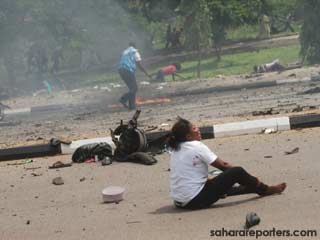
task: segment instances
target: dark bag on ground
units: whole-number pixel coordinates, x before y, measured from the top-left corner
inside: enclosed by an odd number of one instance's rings
[[[88,159],[93,158],[97,155],[99,160],[101,160],[105,158],[106,157],[112,158],[112,150],[111,146],[107,143],[96,143],[92,144],[87,144],[80,147],[76,149],[72,156],[72,161],[77,163],[81,163],[87,160]]]

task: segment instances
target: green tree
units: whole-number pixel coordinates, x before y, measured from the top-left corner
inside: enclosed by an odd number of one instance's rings
[[[200,78],[201,76],[201,62],[203,51],[207,50],[211,48],[211,20],[209,8],[206,0],[199,0],[197,1],[183,1],[179,8],[184,12],[187,13],[187,18],[190,24],[185,30],[186,32],[186,45],[189,49],[196,50],[198,54],[197,77]]]
[[[320,19],[320,2],[317,0],[310,0],[306,1],[302,1],[303,10],[304,12],[303,17],[304,15],[302,30],[300,35],[301,47],[301,54],[303,58],[303,61],[306,60],[311,64],[320,62],[320,32],[318,31]]]

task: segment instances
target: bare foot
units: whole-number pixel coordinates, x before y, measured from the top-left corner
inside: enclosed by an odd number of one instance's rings
[[[287,186],[286,183],[281,183],[281,184],[270,186],[268,188],[264,195],[280,194],[281,193],[285,190],[286,186]]]

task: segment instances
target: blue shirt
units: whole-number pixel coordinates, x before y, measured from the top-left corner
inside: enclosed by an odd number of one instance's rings
[[[125,69],[133,73],[135,73],[136,69],[136,63],[137,61],[141,61],[141,57],[138,51],[138,50],[133,47],[130,47],[125,50],[124,51],[122,54],[119,65],[119,69]]]

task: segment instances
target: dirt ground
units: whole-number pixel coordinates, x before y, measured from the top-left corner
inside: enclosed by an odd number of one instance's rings
[[[301,130],[265,135],[254,135],[203,141],[222,158],[236,165],[241,165],[267,183],[287,182],[288,186],[284,194],[261,198],[252,194],[222,199],[209,209],[197,211],[179,210],[173,207],[169,190],[169,157],[166,153],[158,156],[159,163],[149,166],[127,163],[114,163],[108,166],[102,166],[97,163],[75,164],[71,167],[53,171],[47,167],[57,160],[70,161],[70,156],[62,156],[34,159],[33,163],[9,167],[7,162],[0,163],[0,172],[1,176],[0,189],[2,193],[0,197],[0,240],[75,239],[212,239],[209,231],[224,228],[230,230],[242,230],[247,212],[256,212],[261,218],[261,223],[253,230],[268,230],[274,228],[278,230],[317,230],[319,235],[319,190],[318,177],[320,173],[319,152],[319,128]],[[102,204],[101,190],[111,184],[126,187],[124,200],[118,204]],[[66,181],[64,185],[56,186],[51,183],[52,179],[60,176]],[[299,153],[285,156],[284,152],[299,147]],[[252,239],[247,237],[219,237],[223,239]],[[280,237],[272,239],[295,239]],[[42,176],[32,176],[33,172]],[[318,239],[316,238],[301,238],[296,239]],[[79,180],[85,176],[84,182]]]
[[[10,162],[0,162],[0,189],[2,193],[0,197],[0,239],[8,240],[23,239],[164,239],[210,239],[210,231],[223,228],[234,230],[242,229],[247,212],[255,211],[263,220],[255,229],[267,230],[271,228],[295,230],[319,229],[319,216],[316,211],[319,207],[318,177],[320,169],[319,156],[319,128],[301,130],[265,135],[256,135],[210,140],[204,142],[219,155],[235,165],[241,165],[268,183],[288,182],[288,188],[283,195],[261,198],[257,198],[253,195],[229,198],[220,201],[213,208],[199,211],[181,211],[173,207],[169,192],[169,155],[163,154],[158,156],[159,163],[151,167],[126,163],[117,163],[103,167],[95,163],[74,165],[72,167],[58,170],[49,170],[48,166],[58,160],[68,162],[72,159],[70,155],[34,159],[33,163],[14,166],[6,165]],[[241,88],[237,90],[191,94],[196,90],[217,87],[240,86],[244,84],[289,79],[299,79],[319,75],[320,67],[297,69],[280,73],[271,73],[258,76],[235,76],[184,82],[170,83],[162,86],[157,84],[140,85],[139,96],[145,99],[165,97],[170,99],[171,103],[155,104],[148,104],[141,106],[140,126],[145,128],[156,126],[158,130],[171,127],[177,115],[187,118],[199,125],[207,125],[218,123],[312,112],[319,112],[320,101],[320,93],[306,94],[305,91],[320,87],[320,82],[307,82],[291,83],[253,89]],[[99,86],[95,88],[58,92],[51,95],[28,96],[3,101],[14,109],[51,105],[61,106],[60,110],[35,112],[30,115],[8,117],[4,120],[16,126],[0,126],[0,148],[44,142],[53,137],[62,137],[70,139],[79,139],[109,135],[109,128],[115,128],[121,119],[129,120],[134,112],[115,106],[120,95],[126,91],[125,87],[113,88],[109,91]],[[118,204],[102,204],[101,192],[103,188],[111,185],[118,185],[126,188],[125,200]],[[51,183],[52,179],[60,175],[65,181],[64,185],[56,186]],[[253,116],[253,112],[271,110],[273,115]],[[284,151],[290,150],[299,146],[299,153],[285,156]],[[177,93],[190,93],[185,95],[173,96]],[[33,177],[32,173],[41,174]],[[85,181],[80,181],[85,176]]]

